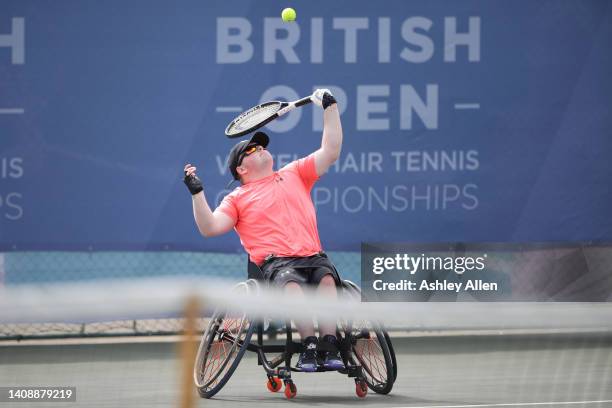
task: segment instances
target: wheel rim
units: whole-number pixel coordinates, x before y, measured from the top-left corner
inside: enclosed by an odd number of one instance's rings
[[[213,389],[223,378],[230,368],[238,353],[238,351],[244,342],[248,331],[250,322],[245,314],[231,315],[226,316],[224,312],[215,312],[211,321],[200,343],[194,371],[194,378],[196,385],[202,391],[207,392]],[[235,288],[235,292],[242,291],[248,291],[248,286],[241,284]]]
[[[383,389],[389,383],[388,372],[388,367],[384,352],[377,332],[369,322],[360,322],[360,324],[353,326],[353,332],[356,336],[365,330],[369,334],[367,337],[357,338],[353,348],[354,354],[362,368],[366,382],[374,389]]]
[[[228,317],[219,319],[212,325],[210,333],[206,334],[201,345],[206,345],[207,348],[201,353],[202,357],[198,364],[196,375],[196,382],[197,386],[206,390],[211,389],[217,384],[227,371],[236,357],[238,349],[244,341],[249,324],[246,316],[232,318]]]
[[[385,394],[391,390],[396,374],[396,366],[392,355],[387,345],[387,340],[384,336],[382,328],[377,325],[365,320],[359,320],[352,322],[344,320],[341,324],[345,335],[353,337],[352,355],[350,358],[352,364],[358,363],[362,368],[365,381],[368,386],[375,392]],[[344,280],[343,285],[343,294],[350,299],[359,300],[361,291],[358,286],[352,282]],[[365,332],[365,336],[360,335]],[[381,343],[384,342],[384,348]]]

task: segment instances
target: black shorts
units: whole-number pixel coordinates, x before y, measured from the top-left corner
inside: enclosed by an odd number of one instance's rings
[[[289,282],[295,282],[299,284],[305,284],[318,285],[325,275],[331,275],[334,279],[336,286],[341,286],[341,281],[338,272],[325,253],[320,253],[307,257],[284,257],[272,258],[264,262],[260,268],[263,274],[265,280],[277,286],[283,286]]]

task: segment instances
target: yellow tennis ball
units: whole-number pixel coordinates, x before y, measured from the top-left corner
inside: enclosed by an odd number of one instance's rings
[[[295,21],[296,17],[296,11],[292,8],[286,8],[282,10],[281,16],[283,21],[288,22]]]

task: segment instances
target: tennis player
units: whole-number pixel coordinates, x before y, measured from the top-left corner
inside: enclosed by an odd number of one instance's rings
[[[336,289],[341,283],[337,270],[322,250],[318,232],[315,208],[310,193],[315,183],[339,157],[342,143],[342,131],[340,117],[335,98],[328,89],[317,89],[311,97],[313,103],[323,108],[323,131],[321,147],[312,154],[288,164],[278,171],[273,171],[273,159],[267,148],[270,139],[264,132],[257,132],[251,138],[237,143],[230,151],[228,165],[232,175],[241,185],[228,194],[214,212],[209,207],[204,195],[202,182],[196,175],[196,168],[188,163],[184,168],[185,176],[184,181],[192,195],[194,217],[200,233],[206,237],[218,236],[235,229],[250,259],[260,267],[266,279],[281,287],[293,297],[304,297],[301,285],[315,285],[318,295],[336,298]],[[334,370],[345,368],[339,355],[335,323],[319,322],[320,340],[316,337],[312,320],[295,322],[305,347],[299,358],[297,367],[306,372],[316,371],[321,361],[325,368]]]

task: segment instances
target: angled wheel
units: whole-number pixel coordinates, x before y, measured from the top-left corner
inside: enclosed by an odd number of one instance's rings
[[[201,398],[211,398],[226,384],[238,365],[247,348],[256,325],[251,323],[246,313],[228,313],[218,309],[213,315],[200,343],[196,358],[194,369],[194,381]],[[237,295],[252,293],[253,287],[247,283],[240,283],[234,287],[233,292]]]
[[[390,339],[383,329],[381,325],[376,323],[365,320],[356,320],[343,323],[343,328],[346,336],[350,336],[352,345],[351,364],[361,365],[364,379],[368,387],[375,392],[381,394],[388,394],[391,390],[397,374],[397,366],[394,355],[390,348]],[[349,281],[343,281],[343,286],[347,295],[355,297],[360,297],[360,290],[355,284]]]
[[[390,337],[384,328],[382,330],[387,343],[388,348],[391,356],[393,369],[393,379],[394,383],[397,378],[397,362],[395,353]]]
[[[379,394],[387,394],[391,391],[394,381],[394,376],[392,360],[384,335],[380,329],[370,322],[365,320],[353,322],[351,334],[353,346],[352,347],[354,362],[362,367],[363,374],[365,381],[370,389]]]

